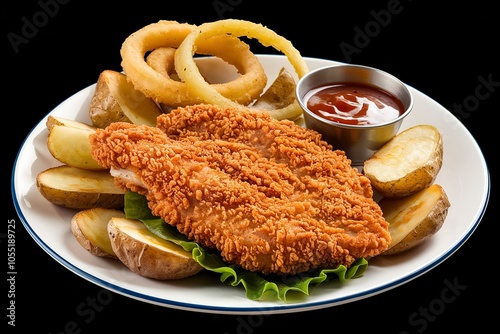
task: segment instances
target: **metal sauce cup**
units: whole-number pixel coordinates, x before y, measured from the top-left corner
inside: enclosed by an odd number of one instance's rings
[[[394,76],[381,70],[361,65],[333,65],[310,71],[299,80],[296,87],[296,96],[300,105],[304,111],[303,115],[306,127],[314,130],[322,134],[322,138],[333,146],[333,149],[339,149],[345,151],[347,157],[351,160],[353,165],[360,165],[382,146],[397,134],[404,118],[411,112],[413,105],[413,97],[408,87]],[[384,123],[363,125],[355,125],[345,124],[329,120],[318,115],[309,110],[305,98],[308,92],[321,86],[331,85],[336,83],[347,83],[369,85],[391,94],[403,104],[404,110],[399,117]]]

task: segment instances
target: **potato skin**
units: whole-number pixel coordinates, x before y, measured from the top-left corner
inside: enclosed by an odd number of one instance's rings
[[[418,193],[403,199],[391,199],[387,198],[380,200],[379,205],[384,213],[390,210],[399,214],[404,219],[400,221],[398,229],[401,231],[405,228],[400,224],[411,220],[413,218],[418,217],[419,210],[426,210],[424,201],[429,201],[428,203],[432,205],[428,212],[423,211],[425,215],[412,230],[410,230],[406,236],[383,253],[383,255],[392,255],[401,253],[411,249],[423,243],[437,233],[441,228],[445,221],[449,208],[451,204],[447,195],[443,188],[439,184],[434,184],[420,191],[424,195],[420,197]],[[390,226],[392,222],[388,220]],[[391,231],[391,225],[389,229]]]
[[[76,189],[73,191],[66,191],[48,186],[37,181],[37,187],[42,196],[47,199],[51,203],[65,208],[81,210],[95,207],[118,208],[116,209],[123,208],[124,204],[124,194],[109,194],[81,192]]]
[[[295,93],[296,83],[294,79],[288,71],[283,67],[276,78],[266,91],[252,104],[252,108],[266,110],[271,110],[284,108],[294,102],[296,98]]]
[[[88,239],[87,239],[74,219],[71,219],[71,230],[76,239],[81,246],[90,253],[96,256],[101,257],[117,259],[116,255],[107,252],[102,249],[97,245],[93,243]]]
[[[76,239],[81,246],[90,253],[96,256],[115,259],[118,259],[114,253],[111,245],[107,231],[107,226],[110,219],[114,217],[125,217],[125,213],[123,211],[114,209],[109,209],[97,207],[80,211],[75,214],[71,220],[71,230]]]
[[[124,191],[114,184],[113,178],[107,170],[97,171],[85,170],[64,165],[50,168],[38,174],[36,180],[36,186],[42,196],[51,203],[62,207],[81,210],[96,207],[100,207],[116,209],[121,209],[124,205]]]
[[[121,107],[110,91],[108,83],[104,78],[105,74],[101,74],[96,84],[95,92],[90,103],[89,115],[93,126],[100,128],[104,128],[113,122],[131,122],[122,111]]]
[[[47,147],[52,156],[60,162],[64,164],[83,169],[96,170],[104,170],[104,168],[98,164],[96,160],[92,157],[91,153],[89,137],[94,131],[80,127],[61,125],[53,125],[47,137]]]
[[[181,247],[160,238],[151,233],[142,222],[125,218],[121,219],[117,218],[112,218],[108,224],[108,231],[113,250],[117,257],[133,272],[141,276],[159,280],[172,280],[184,278],[194,275],[203,269],[191,256],[191,254],[185,251]],[[131,235],[127,232],[128,228],[124,228],[124,224],[132,227],[134,231],[145,237],[140,240],[137,238],[137,234]],[[164,244],[168,250],[157,244]],[[144,240],[150,240],[153,239],[153,242]]]
[[[46,121],[46,127],[50,132],[52,128],[57,125],[64,126],[74,127],[91,131],[95,131],[97,129],[96,128],[88,124],[77,121],[74,120],[61,117],[52,115],[49,115]]]
[[[390,198],[401,198],[409,196],[433,184],[442,166],[443,160],[443,143],[442,138],[438,130],[434,126],[426,124],[421,124],[408,129],[400,133],[393,138],[364,162],[363,171],[370,181],[374,190],[383,197]]]
[[[438,166],[441,166],[442,153],[437,151],[433,160],[429,161],[429,163],[414,170],[405,175],[405,176],[395,180],[387,181],[381,181],[374,177],[371,177],[371,183],[373,188],[382,196],[388,198],[403,198],[411,195],[429,186],[434,182],[439,170]]]
[[[90,102],[89,115],[93,126],[99,128],[104,128],[114,122],[126,122],[138,124],[145,124],[151,126],[156,126],[156,117],[162,113],[161,108],[152,100],[146,97],[142,92],[135,90],[133,84],[127,81],[126,75],[120,72],[109,70],[105,70],[99,75],[93,96]]]
[[[445,210],[442,211],[438,209],[423,221],[402,240],[382,254],[387,255],[392,255],[401,253],[411,249],[421,244],[427,240],[434,235],[442,226],[445,220],[446,215],[447,215]]]

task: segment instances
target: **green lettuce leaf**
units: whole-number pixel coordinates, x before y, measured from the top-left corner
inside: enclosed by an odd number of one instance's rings
[[[174,243],[182,247],[187,251],[191,252],[194,260],[207,270],[219,274],[221,282],[234,286],[240,285],[245,289],[246,297],[252,300],[258,300],[264,297],[286,301],[288,291],[294,291],[308,295],[310,286],[315,286],[333,279],[337,279],[341,282],[345,282],[351,279],[361,277],[364,273],[368,265],[367,259],[359,259],[348,268],[342,265],[334,269],[322,269],[293,276],[264,275],[244,270],[238,266],[226,264],[219,254],[209,252],[195,242],[189,241],[186,236],[160,218],[153,215],[144,196],[128,190],[125,195],[125,213],[127,218],[141,220],[151,232],[159,237]]]

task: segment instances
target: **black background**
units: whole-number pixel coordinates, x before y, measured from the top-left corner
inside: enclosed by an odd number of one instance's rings
[[[2,153],[6,155],[9,172],[4,178],[4,220],[15,219],[17,227],[16,244],[16,327],[7,326],[10,333],[35,328],[34,333],[64,333],[66,325],[75,320],[81,333],[116,332],[138,328],[143,332],[155,329],[162,331],[182,330],[217,333],[265,333],[278,330],[282,333],[303,329],[308,332],[318,331],[408,333],[437,333],[467,327],[481,330],[495,325],[498,296],[498,278],[493,271],[498,265],[497,247],[498,233],[494,190],[491,195],[488,209],[476,231],[465,244],[443,263],[426,274],[388,292],[348,304],[307,312],[271,316],[219,315],[177,310],[148,304],[114,293],[107,293],[108,302],[90,319],[77,314],[78,305],[103,293],[102,289],[67,270],[43,251],[23,228],[12,203],[10,171],[19,148],[30,131],[44,116],[65,99],[96,81],[100,72],[105,69],[121,70],[119,49],[124,39],[135,30],[161,19],[197,24],[228,18],[244,19],[264,24],[290,40],[304,56],[323,58],[372,66],[388,71],[441,104],[461,120],[477,141],[484,153],[490,173],[496,170],[494,156],[498,125],[493,118],[498,110],[500,73],[498,65],[498,16],[492,2],[476,1],[466,6],[440,4],[430,1],[400,1],[396,11],[377,25],[375,18],[397,1],[338,2],[323,3],[312,1],[275,3],[272,7],[270,1],[187,1],[174,2],[142,0],[109,4],[99,1],[30,0],[17,2],[9,1],[2,11],[3,36],[2,79],[4,89],[2,113],[4,120]],[[456,281],[465,288],[456,299],[418,325],[409,322],[410,315],[440,299],[446,281]],[[489,97],[472,106],[467,114],[458,115],[452,106],[471,100],[481,76],[497,83]],[[368,30],[372,36],[354,53],[347,57],[340,47],[341,43],[354,45],[356,29]],[[40,25],[16,50],[8,38],[8,33],[21,35],[26,21]],[[5,228],[0,241],[6,255]],[[51,14],[41,21],[41,11]],[[256,48],[255,53],[272,52]],[[465,155],[462,164],[471,163]],[[5,301],[2,310],[7,314]],[[474,178],[474,174],[462,176]]]

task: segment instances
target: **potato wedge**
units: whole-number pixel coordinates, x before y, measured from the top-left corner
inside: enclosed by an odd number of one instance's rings
[[[373,187],[378,193],[384,197],[393,198],[400,198],[408,196],[432,184],[441,168],[443,159],[443,143],[441,135],[437,128],[431,125],[424,124],[414,126],[399,133],[364,162],[363,172],[370,180]]]
[[[295,80],[289,72],[283,67],[276,78],[273,82],[263,94],[253,103],[252,108],[266,110],[270,110],[283,108],[293,103],[296,98],[295,92],[296,84]]]
[[[85,209],[97,207],[120,209],[124,207],[124,196],[125,192],[114,183],[114,179],[107,170],[96,171],[81,169],[65,165],[50,168],[38,174],[36,180],[36,186],[43,197],[53,204],[64,207],[74,209]]]
[[[82,247],[92,254],[101,257],[112,258],[117,259],[117,258],[112,248],[107,230],[108,222],[114,217],[125,218],[125,213],[120,210],[97,207],[97,208],[86,209],[78,212],[71,218],[71,229],[76,239]]]
[[[49,115],[46,122],[46,126],[49,131],[54,127],[52,126],[58,125],[72,127],[89,130],[91,131],[95,131],[96,127],[89,125],[85,123],[65,118],[57,116]]]
[[[91,170],[103,170],[104,168],[99,165],[96,160],[92,157],[91,153],[89,137],[94,131],[77,127],[61,125],[53,125],[47,137],[47,146],[49,151],[53,157],[62,163],[73,167]]]
[[[151,99],[147,97],[141,92],[135,89],[132,83],[128,82],[125,74],[111,70],[104,70],[99,76],[96,84],[95,91],[90,103],[89,115],[93,126],[103,128],[114,122],[121,121],[152,126],[156,126],[156,119],[162,112],[159,106]]]
[[[389,224],[389,231],[392,240],[388,249],[382,254],[387,255],[397,254],[408,250],[422,243],[437,233],[444,223],[450,204],[448,197],[443,188],[439,184],[434,184],[408,197],[396,199],[383,198],[379,203],[385,217]]]
[[[183,278],[194,275],[203,269],[192,257],[191,253],[186,251],[181,247],[173,243],[158,237],[148,230],[146,226],[140,221],[131,219],[115,217],[111,219],[108,225],[108,232],[114,252],[119,259],[133,272],[145,277],[160,280],[171,280]]]

